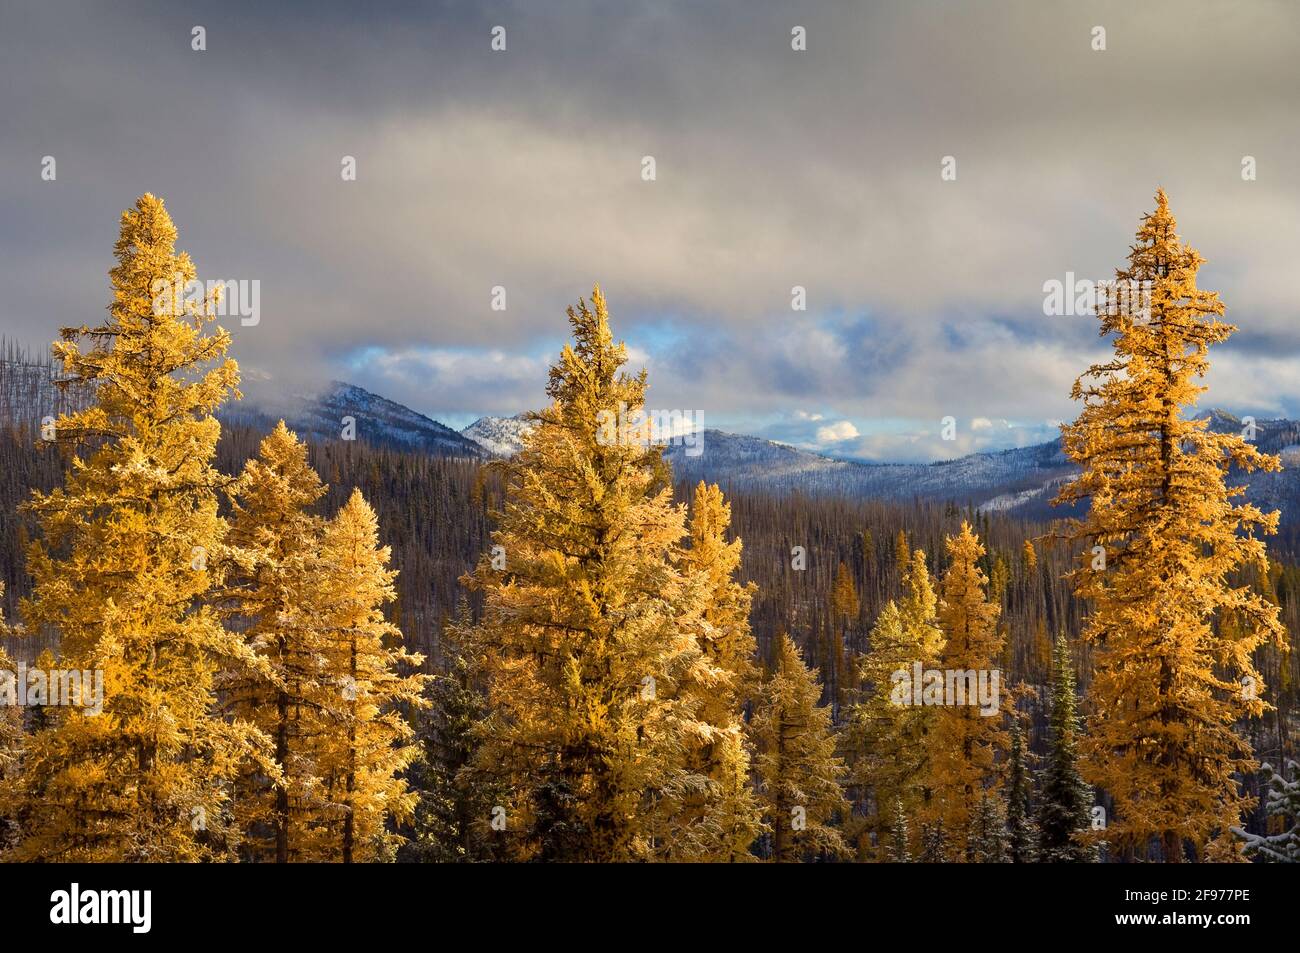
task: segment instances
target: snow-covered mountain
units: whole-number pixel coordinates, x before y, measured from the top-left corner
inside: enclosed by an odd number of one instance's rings
[[[333,381],[322,393],[258,401],[249,398],[224,408],[218,414],[225,422],[250,424],[260,429],[268,429],[282,416],[291,429],[304,438],[340,439],[350,417],[355,439],[371,444],[442,456],[481,457],[486,455],[479,444],[454,430],[405,406],[351,384]]]
[[[1071,466],[1060,451],[1059,442],[993,453],[978,453],[948,461],[925,464],[876,464],[839,460],[762,439],[709,430],[704,433],[703,452],[691,457],[678,445],[668,450],[676,476],[689,482],[703,480],[737,488],[870,497],[900,500],[935,499],[981,504],[1003,494],[1032,490],[1068,474]]]
[[[840,460],[761,438],[706,429],[701,452],[691,456],[682,445],[672,445],[667,452],[677,478],[690,484],[702,479],[727,488],[905,500],[951,501],[1037,520],[1069,515],[1069,510],[1051,505],[1060,486],[1078,471],[1063,454],[1060,439],[1028,447],[981,453],[928,464],[875,464]],[[1248,481],[1250,498],[1266,510],[1281,509],[1283,522],[1300,521],[1300,422],[1278,419],[1255,422],[1255,443],[1263,452],[1282,455],[1283,472],[1232,476],[1234,482]],[[516,452],[528,425],[521,418],[484,417],[462,431],[496,455],[507,456]],[[1216,432],[1242,432],[1244,425],[1241,419],[1214,409],[1205,414]]]
[[[1005,493],[1031,490],[1071,472],[1057,442],[1019,450],[976,454],[950,461],[928,464],[871,464],[837,459],[757,437],[706,429],[702,444],[690,450],[678,443],[668,447],[667,454],[677,478],[691,483],[702,480],[736,488],[905,499],[951,499],[979,504]],[[482,417],[461,432],[495,455],[510,456],[522,446],[522,440],[531,425],[520,415],[513,417]]]
[[[522,449],[524,436],[532,427],[523,413],[512,417],[483,416],[459,432],[465,437],[475,442],[489,452],[498,456],[509,457]]]

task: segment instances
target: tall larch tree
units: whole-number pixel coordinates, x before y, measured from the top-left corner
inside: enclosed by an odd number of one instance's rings
[[[699,779],[676,796],[660,801],[665,811],[656,841],[661,859],[735,863],[757,859],[750,848],[764,829],[762,811],[750,782],[751,747],[742,715],[742,705],[756,689],[756,646],[748,621],[754,586],[737,582],[743,544],[740,539],[729,540],[730,508],[718,486],[700,482],[694,491],[688,526],[689,546],[682,555],[682,570],[704,584],[705,604],[697,638],[704,664],[693,666],[693,677],[680,690],[694,697],[689,707],[697,729],[684,736],[686,778]]]
[[[238,386],[237,366],[224,356],[231,339],[221,327],[210,331],[215,302],[188,300],[182,290],[196,275],[191,258],[175,251],[176,230],[161,200],[147,193],[122,215],[108,317],[102,325],[64,328],[53,350],[64,371],[63,384],[94,393],[89,407],[57,418],[55,435],[72,460],[63,488],[33,494],[27,506],[43,533],[27,554],[34,589],[21,608],[28,630],[58,633],[60,667],[103,671],[105,700],[100,715],[76,706],[49,710],[50,724],[31,738],[18,798],[37,805],[16,857],[70,861],[185,861],[227,856],[239,840],[228,811],[229,784],[251,757],[273,776],[264,735],[248,723],[221,718],[214,701],[214,674],[221,668],[255,661],[240,637],[226,630],[206,598],[220,576],[217,555],[226,527],[217,510],[221,478],[212,465],[220,428],[213,412]]]
[[[911,551],[905,530],[899,529],[895,537],[894,548],[896,566],[900,579],[906,574],[912,561]]]
[[[1078,754],[1080,727],[1077,712],[1076,685],[1068,641],[1062,633],[1054,643],[1049,724],[1048,751],[1043,765],[1038,818],[1039,834],[1039,861],[1065,863],[1089,862],[1095,859],[1096,848],[1085,839],[1091,823],[1092,791],[1079,773]]]
[[[1157,192],[1155,211],[1143,217],[1126,268],[1117,271],[1118,289],[1148,287],[1150,300],[1118,292],[1099,304],[1101,334],[1112,335],[1112,360],[1092,366],[1075,384],[1072,396],[1084,405],[1075,423],[1063,427],[1064,450],[1083,472],[1060,491],[1059,502],[1088,502],[1087,516],[1069,523],[1066,534],[1086,546],[1071,577],[1078,595],[1092,605],[1083,636],[1095,647],[1084,770],[1087,778],[1113,796],[1116,811],[1106,838],[1126,854],[1180,862],[1190,854],[1225,859],[1240,853],[1229,831],[1249,805],[1237,777],[1255,767],[1250,746],[1234,729],[1238,721],[1265,711],[1264,685],[1251,656],[1264,643],[1283,643],[1277,607],[1232,577],[1242,567],[1268,565],[1262,534],[1274,533],[1278,517],[1240,499],[1246,487],[1226,485],[1228,471],[1278,470],[1278,458],[1262,453],[1238,433],[1215,433],[1189,415],[1204,387],[1198,383],[1208,369],[1208,350],[1234,333],[1217,293],[1197,288],[1197,272],[1204,259],[1180,240],[1164,191]],[[1227,630],[1220,624],[1229,612],[1240,624]]]
[[[423,655],[408,652],[401,644],[402,632],[384,617],[384,608],[395,600],[395,570],[389,569],[390,547],[380,545],[377,517],[358,489],[353,491],[347,502],[325,526],[320,551],[320,619],[331,641],[325,667],[334,682],[333,702],[322,714],[332,725],[315,756],[326,785],[327,809],[336,819],[331,826],[332,859],[345,863],[391,859],[401,840],[388,829],[388,821],[409,821],[418,798],[402,774],[419,754],[406,713],[424,706],[423,692],[428,676],[412,671],[423,662]]]
[[[870,650],[861,661],[862,699],[849,710],[844,742],[854,786],[869,793],[868,822],[874,832],[877,859],[883,859],[896,808],[913,817],[931,798],[927,767],[932,750],[935,710],[924,706],[895,704],[892,697],[895,672],[905,671],[910,678],[917,661],[925,670],[937,660],[944,639],[937,623],[937,599],[923,550],[908,552],[901,600],[887,602],[870,633]]]
[[[534,416],[534,425],[507,469],[504,507],[490,549],[466,583],[483,594],[484,612],[468,643],[487,685],[489,716],[480,727],[477,763],[511,793],[498,832],[518,857],[571,861],[622,861],[654,857],[665,834],[656,826],[659,817],[678,813],[665,799],[681,799],[707,782],[685,765],[691,734],[712,734],[698,716],[699,696],[687,687],[712,678],[699,645],[708,593],[704,574],[684,570],[685,508],[674,503],[663,453],[637,421],[644,408],[646,376],[623,372],[627,348],[612,337],[605,298],[597,287],[591,299],[567,310],[573,338],[549,373],[549,407]]]
[[[307,460],[307,447],[280,420],[230,489],[232,518],[226,541],[232,567],[223,601],[248,644],[266,664],[258,669],[245,668],[225,673],[220,686],[230,712],[256,725],[271,739],[281,778],[272,784],[259,772],[250,770],[237,787],[236,815],[247,835],[244,851],[253,859],[285,862],[324,859],[330,846],[324,836],[323,784],[314,754],[320,737],[333,728],[320,717],[337,697],[337,688],[322,677],[320,661],[328,656],[329,642],[320,624],[319,550],[324,521],[310,510],[327,491]]]
[[[829,708],[817,706],[822,692],[815,671],[808,669],[792,639],[784,633],[779,637],[771,674],[760,687],[751,726],[758,754],[755,762],[760,794],[771,830],[772,858],[781,863],[823,856],[838,857],[848,852],[836,822],[845,819],[849,810],[840,785],[844,775],[844,763],[837,755]]]
[[[946,673],[967,673],[959,677],[966,687],[964,699],[945,699],[946,704],[936,709],[933,750],[929,763],[929,776],[934,798],[929,810],[939,813],[957,851],[970,852],[967,836],[986,790],[1001,787],[995,764],[999,753],[1006,753],[1008,737],[1002,722],[1008,695],[999,676],[996,714],[986,714],[975,695],[979,674],[984,672],[989,684],[1002,652],[1002,637],[997,628],[999,606],[987,598],[988,579],[978,565],[985,551],[968,522],[962,522],[959,533],[945,539],[949,565],[942,579],[938,618],[945,640],[938,664]]]

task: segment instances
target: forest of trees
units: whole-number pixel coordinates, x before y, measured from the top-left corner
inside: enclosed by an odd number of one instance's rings
[[[659,448],[641,430],[601,426],[645,405],[646,373],[629,374],[600,289],[568,311],[572,339],[550,371],[545,408],[516,458],[486,464],[339,441],[302,441],[282,423],[267,434],[217,422],[222,403],[238,400],[238,369],[208,304],[158,303],[154,282],[196,274],[161,200],[147,194],[123,215],[106,322],[63,330],[50,363],[7,348],[1,374],[0,570],[6,623],[0,670],[102,671],[102,711],[64,704],[0,706],[0,847],[6,860],[1015,862],[1294,860],[1300,857],[1294,741],[1300,572],[1290,547],[1263,542],[1277,524],[1225,483],[1228,472],[1281,465],[1236,435],[1212,434],[1191,415],[1211,348],[1232,334],[1217,296],[1196,287],[1200,256],[1180,240],[1162,192],[1119,277],[1152,283],[1148,312],[1099,314],[1115,356],[1080,376],[1064,447],[1081,472],[1060,494],[1082,516],[1047,526],[950,505],[740,492],[676,484]],[[978,675],[985,707],[943,695],[944,673]]]

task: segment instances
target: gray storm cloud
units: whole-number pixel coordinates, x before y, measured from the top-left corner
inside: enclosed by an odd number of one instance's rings
[[[1024,421],[1069,416],[1068,385],[1100,346],[1087,319],[1043,316],[1042,282],[1072,273],[1104,279],[1120,261],[1157,184],[1168,190],[1184,236],[1208,258],[1202,284],[1220,290],[1241,333],[1212,379],[1212,398],[1241,409],[1300,410],[1300,321],[1290,278],[1300,245],[1293,68],[1300,52],[1300,9],[1291,3],[731,3],[436,4],[385,10],[331,4],[293,12],[219,5],[5,9],[0,37],[0,269],[4,333],[43,347],[59,324],[99,320],[119,212],[147,189],[165,197],[203,277],[261,280],[261,323],[235,329],[235,356],[253,371],[295,384],[346,377],[435,416],[513,412],[541,401],[546,361],[566,332],[562,309],[599,280],[610,299],[618,331],[647,356],[654,394],[723,422],[819,409],[864,431],[872,418],[936,419],[948,413]],[[206,26],[208,51],[190,50],[192,25]],[[508,50],[491,52],[489,30],[505,25]],[[808,311],[790,311],[792,286],[807,288]],[[790,50],[792,26],[807,28],[808,51]],[[1257,158],[1258,181],[1241,181],[1242,156]],[[40,180],[42,156],[57,158],[57,181]],[[655,156],[657,181],[641,181],[641,156]],[[341,181],[342,156],[356,157],[357,181]],[[940,180],[940,160],[956,157],[957,181]],[[1093,26],[1106,27],[1107,51],[1090,49]],[[506,311],[490,309],[493,287],[507,289]]]

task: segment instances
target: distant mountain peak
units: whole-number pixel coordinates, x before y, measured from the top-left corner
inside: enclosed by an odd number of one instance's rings
[[[492,416],[481,417],[465,428],[460,433],[494,455],[508,458],[522,449],[525,436],[534,426],[525,412],[510,417]]]
[[[375,445],[442,456],[480,457],[484,455],[480,445],[442,424],[406,406],[347,382],[334,380],[317,394],[299,394],[260,399],[250,398],[222,409],[218,414],[222,419],[269,429],[277,419],[283,418],[289,427],[304,438],[342,439],[347,418],[351,418],[351,431],[357,440]]]

